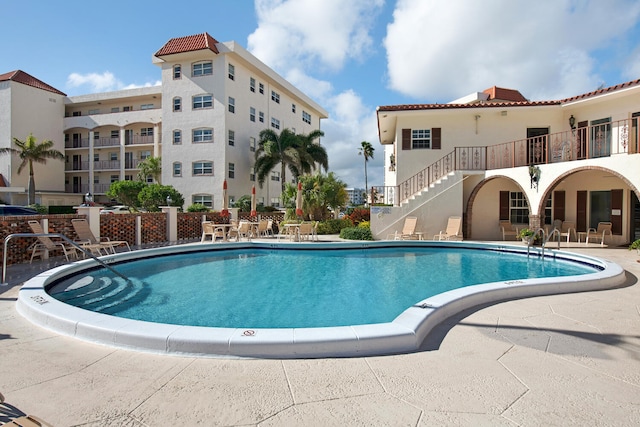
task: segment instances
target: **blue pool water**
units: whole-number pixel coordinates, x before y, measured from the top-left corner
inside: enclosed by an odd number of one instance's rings
[[[49,294],[59,300],[82,308],[131,319],[170,324],[215,327],[244,328],[300,328],[355,325],[390,322],[409,307],[428,297],[458,288],[478,284],[529,278],[581,275],[597,271],[594,267],[567,261],[500,252],[450,248],[411,248],[390,248],[331,250],[244,249],[188,253],[138,260],[113,265],[119,272],[130,278],[128,282],[103,269],[69,277],[48,287]]]

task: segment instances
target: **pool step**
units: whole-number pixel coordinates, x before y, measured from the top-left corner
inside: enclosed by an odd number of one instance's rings
[[[51,292],[52,296],[61,301],[77,307],[97,312],[101,312],[107,314],[115,314],[131,303],[139,303],[147,297],[149,292],[146,286],[140,281],[136,279],[125,280],[119,277],[112,278],[106,277],[101,277],[89,283],[78,285],[74,284],[61,291]]]

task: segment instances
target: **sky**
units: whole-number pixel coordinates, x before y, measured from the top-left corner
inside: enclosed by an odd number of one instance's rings
[[[326,109],[330,117],[320,123],[325,136],[321,140],[329,155],[329,170],[350,187],[364,188],[364,157],[358,154],[361,141],[373,143],[374,157],[367,162],[368,185],[384,185],[384,149],[377,136],[376,108],[382,105],[444,103],[495,86],[519,90],[529,100],[557,100],[640,78],[640,0],[252,0],[184,0],[177,2],[142,0],[116,0],[102,1],[0,0],[0,74],[20,69],[71,96],[161,84],[160,68],[152,64],[152,55],[170,39],[206,32],[219,41],[236,41]]]

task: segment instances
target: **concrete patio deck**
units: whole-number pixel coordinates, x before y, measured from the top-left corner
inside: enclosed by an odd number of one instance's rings
[[[137,426],[184,425],[339,426],[514,425],[640,426],[640,287],[636,284],[640,271],[637,254],[624,248],[605,248],[573,244],[570,250],[614,261],[629,272],[626,286],[614,290],[533,298],[506,302],[465,312],[444,322],[429,336],[421,352],[404,355],[342,359],[286,360],[252,360],[196,358],[146,354],[100,346],[53,334],[30,323],[16,312],[15,303],[21,281],[37,273],[43,266],[9,266],[9,286],[0,288],[0,389],[7,401],[0,405],[0,423],[24,414],[34,414],[56,426]]]

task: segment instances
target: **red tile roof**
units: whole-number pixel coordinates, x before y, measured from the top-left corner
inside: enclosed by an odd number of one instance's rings
[[[66,94],[60,91],[25,72],[20,70],[9,72],[4,74],[0,74],[0,81],[13,81],[47,91],[61,95],[66,97]]]
[[[504,107],[558,105],[607,93],[610,93],[619,90],[640,85],[640,79],[635,80],[572,97],[554,101],[527,101],[525,98],[522,102],[514,99],[504,99],[508,102],[486,102],[463,104],[411,104],[401,105],[379,106],[377,111],[405,111],[418,110],[441,109],[481,108],[495,108]],[[514,92],[518,94],[520,93],[514,90],[494,87],[484,91],[484,93],[489,93],[491,99],[492,91],[496,99],[502,99],[507,96],[514,96]]]
[[[483,91],[485,93],[489,95],[488,101],[495,99],[503,101],[522,102],[526,102],[527,100],[518,90],[502,88],[494,86]]]
[[[200,50],[208,49],[217,54],[220,53],[215,45],[219,42],[206,32],[200,34],[176,38],[171,39],[159,50],[153,55],[157,57]]]

